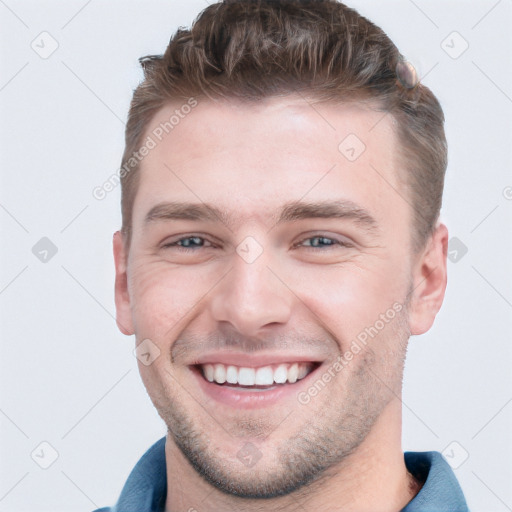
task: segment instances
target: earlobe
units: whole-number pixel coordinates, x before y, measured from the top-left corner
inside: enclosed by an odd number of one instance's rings
[[[128,288],[127,263],[127,257],[122,232],[116,231],[113,237],[113,250],[115,266],[115,293],[116,315],[116,322],[119,329],[123,334],[128,335],[134,334],[133,324],[131,314],[131,309],[130,298]]]
[[[409,321],[411,334],[418,335],[427,332],[431,327],[443,301],[447,282],[447,260],[448,230],[444,224],[439,223],[431,237],[424,251],[413,268],[413,286],[409,306]]]

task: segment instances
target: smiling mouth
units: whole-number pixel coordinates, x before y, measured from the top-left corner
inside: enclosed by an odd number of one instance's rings
[[[239,389],[261,390],[270,389],[287,384],[293,384],[305,378],[317,368],[322,363],[316,362],[291,362],[257,367],[244,367],[219,363],[213,364],[198,364],[193,367],[206,381],[221,386]]]

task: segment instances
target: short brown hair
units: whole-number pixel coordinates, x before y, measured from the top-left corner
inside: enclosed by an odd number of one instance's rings
[[[407,191],[405,199],[412,205],[415,230],[412,234],[412,246],[415,251],[421,250],[434,230],[440,212],[447,159],[447,148],[442,107],[430,90],[415,79],[414,70],[407,66],[403,57],[384,31],[349,7],[335,0],[225,0],[205,8],[194,22],[190,30],[179,28],[171,38],[164,55],[147,56],[139,59],[144,71],[144,79],[134,92],[126,127],[126,145],[121,167],[127,169],[127,164],[141,145],[145,131],[156,112],[171,102],[187,102],[191,97],[209,99],[229,99],[254,102],[264,98],[296,92],[305,92],[319,101],[334,102],[369,101],[379,110],[393,116],[397,122],[400,161],[404,170],[402,178]],[[132,207],[138,185],[139,163],[132,163],[132,170],[121,175],[122,193],[122,230],[129,246],[131,234]]]

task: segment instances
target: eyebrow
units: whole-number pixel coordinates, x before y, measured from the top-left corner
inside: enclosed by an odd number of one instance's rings
[[[315,218],[327,218],[348,219],[354,221],[370,233],[378,231],[378,223],[375,219],[367,210],[348,200],[308,202],[296,201],[285,203],[278,216],[273,214],[272,220],[277,219],[276,226],[283,223]],[[216,222],[221,222],[231,229],[235,225],[234,218],[229,216],[227,212],[207,203],[171,202],[164,202],[156,205],[149,210],[145,217],[144,223],[148,224],[155,221],[186,220]]]

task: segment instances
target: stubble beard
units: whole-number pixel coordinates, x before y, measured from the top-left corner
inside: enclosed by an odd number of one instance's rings
[[[264,419],[256,424],[245,419],[241,411],[239,420],[231,423],[230,432],[238,446],[240,438],[257,439],[285,430],[288,425],[294,425],[293,430],[270,458],[277,463],[263,471],[239,471],[236,466],[241,464],[240,460],[231,460],[218,456],[222,452],[211,435],[195,421],[176,392],[163,393],[158,397],[150,397],[168,428],[168,440],[172,441],[199,475],[212,486],[228,496],[251,499],[268,499],[290,494],[325,478],[329,478],[330,469],[340,466],[364,441],[387,404],[394,398],[401,388],[407,344],[410,334],[407,318],[407,308],[405,307],[383,331],[368,343],[365,349],[358,354],[350,364],[357,365],[338,392],[333,394],[332,387],[336,386],[336,378],[313,400],[321,400],[324,394],[324,406],[319,414],[313,414],[297,428],[293,420],[293,411],[282,424],[262,413]],[[206,422],[218,427],[222,420],[207,418]],[[372,349],[384,343],[386,347],[386,352]],[[305,407],[297,402],[296,408]],[[341,372],[350,371],[350,366]]]

